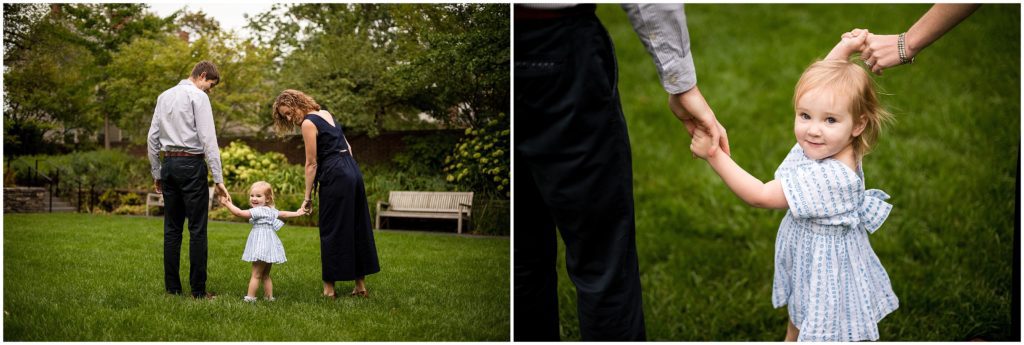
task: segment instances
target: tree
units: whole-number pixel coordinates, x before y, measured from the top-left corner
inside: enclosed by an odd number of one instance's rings
[[[277,7],[252,19],[250,26],[260,32],[260,41],[271,43],[281,52],[281,86],[302,90],[333,109],[345,124],[373,135],[385,127],[388,122],[408,121],[423,111],[447,123],[463,126],[473,125],[508,108],[508,5],[426,5],[332,4],[299,4],[284,9]]]
[[[219,133],[223,133],[226,127],[238,123],[259,126],[269,125],[270,107],[274,90],[273,60],[274,50],[258,46],[251,40],[239,41],[233,34],[220,31],[217,23],[203,14],[185,12],[178,24],[185,30],[199,35],[197,39],[189,44],[176,35],[167,34],[156,38],[138,38],[115,55],[108,69],[109,79],[102,84],[109,92],[108,102],[112,112],[117,114],[117,125],[129,133],[130,141],[138,143],[144,142],[159,94],[188,77],[194,64],[204,59],[216,63],[222,79],[209,95]]]
[[[14,7],[12,15],[12,27],[16,28],[9,37],[5,31],[5,49],[10,49],[5,57],[4,92],[5,145],[5,153],[13,155],[40,152],[46,149],[39,144],[48,141],[43,136],[47,131],[58,130],[52,138],[58,142],[68,142],[78,145],[77,136],[89,133],[97,127],[92,96],[92,87],[96,72],[94,58],[89,50],[70,39],[74,34],[48,14],[27,23],[19,21],[32,17],[13,14],[39,10],[25,7],[20,8]]]
[[[491,117],[499,113],[509,111],[509,38],[508,5],[476,5],[454,4],[441,7],[422,5],[418,8],[411,9],[413,14],[422,14],[423,20],[416,20],[416,16],[409,16],[409,25],[418,34],[417,39],[423,46],[422,53],[414,56],[408,64],[400,66],[396,73],[399,79],[407,81],[398,93],[435,117],[445,121],[475,127],[481,126]]]
[[[109,103],[105,102],[106,91],[97,85],[106,78],[105,67],[119,48],[134,37],[155,35],[165,29],[167,21],[145,12],[145,4],[52,4],[48,7],[36,4],[5,4],[5,28],[10,27],[11,31],[5,30],[5,97],[4,108],[5,120],[13,122],[10,126],[5,126],[5,137],[22,138],[31,133],[43,133],[54,128],[60,131],[55,141],[81,144],[79,137],[92,134],[109,112]],[[33,147],[15,147],[16,151],[6,151],[17,154]],[[43,131],[29,123],[48,123]],[[33,139],[28,141],[40,143],[45,141]]]

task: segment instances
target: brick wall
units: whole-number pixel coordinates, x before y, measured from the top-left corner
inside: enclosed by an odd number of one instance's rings
[[[46,189],[42,187],[13,187],[9,188],[4,188],[3,200],[5,213],[17,213],[40,212],[46,211],[46,204],[44,199],[46,194]]]

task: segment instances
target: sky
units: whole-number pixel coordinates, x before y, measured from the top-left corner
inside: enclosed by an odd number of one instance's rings
[[[248,36],[248,31],[242,28],[248,23],[243,17],[243,13],[247,13],[251,16],[270,10],[273,3],[269,2],[245,3],[233,2],[235,3],[219,2],[178,2],[174,3],[162,2],[153,2],[148,3],[150,10],[162,17],[166,17],[175,11],[187,6],[193,12],[200,10],[219,22],[223,30],[236,30],[241,36]]]

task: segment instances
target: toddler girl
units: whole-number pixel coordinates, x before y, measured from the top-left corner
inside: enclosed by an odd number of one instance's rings
[[[695,131],[691,150],[709,163],[736,195],[752,206],[788,210],[778,230],[775,248],[775,269],[772,299],[774,307],[788,306],[789,320],[786,341],[854,341],[879,339],[877,322],[898,307],[898,300],[893,292],[888,275],[870,245],[867,235],[879,229],[893,207],[884,201],[890,197],[880,190],[865,190],[861,160],[877,139],[881,124],[891,117],[879,104],[870,76],[864,69],[848,61],[849,56],[863,44],[868,34],[865,29],[843,34],[843,39],[824,60],[812,64],[802,75],[795,89],[794,131],[797,141],[775,174],[775,180],[763,183],[742,169],[726,154],[707,155],[712,144],[706,132]]]
[[[248,218],[253,227],[249,234],[242,260],[252,262],[252,270],[247,293],[243,300],[247,302],[251,302],[257,300],[255,296],[261,282],[263,283],[264,293],[267,300],[273,301],[271,268],[274,263],[282,263],[286,261],[283,245],[276,233],[284,224],[278,217],[284,218],[301,216],[305,214],[301,209],[295,212],[285,211],[279,211],[274,208],[274,199],[272,187],[268,182],[260,181],[253,184],[249,191],[250,203],[252,208],[248,210],[242,210],[233,205],[230,198],[222,196],[220,201],[236,216]]]

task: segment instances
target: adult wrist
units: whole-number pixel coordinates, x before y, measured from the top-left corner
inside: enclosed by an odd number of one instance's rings
[[[903,33],[905,45],[906,53],[909,59],[913,60],[920,51],[921,48],[917,39],[917,35],[913,35],[908,31]]]
[[[901,64],[909,64],[914,62],[914,57],[908,53],[908,49],[906,41],[906,32],[899,34],[897,43],[898,57]]]

